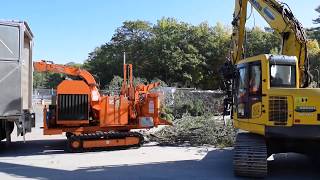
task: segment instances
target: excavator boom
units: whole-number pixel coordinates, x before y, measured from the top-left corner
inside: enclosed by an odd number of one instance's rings
[[[296,56],[298,60],[299,69],[300,73],[300,86],[304,87],[308,86],[310,80],[309,65],[307,54],[307,43],[306,32],[302,26],[294,16],[291,11],[289,7],[284,3],[279,2],[275,0],[235,0],[235,7],[234,18],[232,23],[233,27],[233,42],[232,63],[235,64],[244,58],[245,25],[247,18],[247,8],[248,2],[256,9],[259,14],[263,17],[273,30],[280,34],[282,38],[281,54],[289,56]]]

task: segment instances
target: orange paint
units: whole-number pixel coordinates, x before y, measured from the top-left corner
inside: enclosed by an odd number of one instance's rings
[[[105,140],[107,139],[91,140],[84,140],[83,143],[83,147],[86,148],[95,148],[100,147],[98,148],[105,147],[111,147],[126,146],[135,145],[139,143],[139,138],[135,137],[125,137],[127,138],[119,139],[111,139]]]
[[[62,100],[63,107],[59,107],[59,103],[56,102],[54,118],[50,119],[54,121],[53,126],[47,126],[46,122],[47,108],[44,109],[44,135],[61,134],[67,132],[77,135],[93,133],[100,131],[104,132],[115,131],[129,131],[132,129],[145,128],[141,126],[139,118],[144,117],[152,119],[155,127],[161,124],[167,125],[171,124],[166,121],[159,118],[160,105],[159,94],[150,92],[150,90],[161,85],[158,83],[152,83],[148,85],[140,84],[134,87],[133,80],[133,72],[132,64],[124,64],[123,68],[124,74],[124,80],[122,86],[121,91],[119,96],[102,96],[99,94],[96,82],[91,74],[87,71],[79,68],[61,65],[49,64],[44,61],[34,63],[34,70],[40,72],[48,72],[62,73],[68,75],[79,77],[80,80],[63,80],[57,87],[57,97],[68,97]],[[83,140],[83,148],[122,146],[134,145],[140,142],[138,137],[126,137],[121,139],[109,139]],[[89,98],[84,103],[81,97]],[[65,119],[57,119],[60,117]]]

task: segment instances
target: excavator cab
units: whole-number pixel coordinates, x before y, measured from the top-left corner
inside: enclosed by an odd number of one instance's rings
[[[251,119],[260,118],[263,109],[262,104],[263,97],[266,97],[269,89],[280,88],[297,88],[298,83],[297,62],[296,58],[293,56],[261,55],[241,60],[236,66],[236,77],[234,81],[235,86],[234,91],[235,106],[234,108],[235,112],[234,116],[239,120],[244,119]]]
[[[243,130],[238,133],[236,140],[234,155],[234,169],[236,175],[245,176],[262,177],[267,175],[267,157],[276,153],[294,152],[306,154],[311,154],[320,151],[320,89],[314,88],[299,88],[300,76],[298,62],[296,56],[276,55],[263,54],[241,60],[236,64],[234,69],[233,90],[233,121],[235,128]],[[242,165],[247,163],[247,166]]]
[[[272,154],[279,153],[294,152],[308,154],[319,154],[320,150],[320,88],[308,88],[312,79],[308,57],[307,38],[306,32],[301,24],[293,14],[287,4],[281,2],[277,0],[235,0],[235,10],[233,16],[232,48],[230,52],[231,58],[228,59],[229,68],[222,67],[231,71],[222,73],[227,85],[225,89],[227,97],[225,101],[225,107],[231,109],[233,122],[234,126],[240,130],[237,135],[234,147],[233,165],[235,174],[239,176],[260,177],[266,177],[268,170],[267,157]],[[246,23],[248,19],[247,11],[249,3],[268,24],[272,30],[281,36],[281,46],[280,51],[281,55],[274,55],[264,54],[248,58],[246,58]]]

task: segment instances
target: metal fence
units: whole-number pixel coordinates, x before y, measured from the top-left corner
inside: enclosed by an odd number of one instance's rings
[[[33,89],[32,100],[33,104],[50,104],[52,99],[52,96],[56,95],[56,90],[54,89]]]
[[[202,103],[207,111],[210,111],[216,113],[221,113],[223,106],[223,100],[224,96],[223,92],[219,91],[214,91],[207,90],[205,91],[188,88],[163,87],[154,90],[161,93],[161,98],[163,103],[167,106],[171,107],[187,103],[192,103],[195,101],[201,101],[201,105]],[[33,102],[38,103],[51,102],[52,96],[56,95],[56,89],[33,89]],[[120,91],[104,90],[100,91],[101,95],[118,95]]]

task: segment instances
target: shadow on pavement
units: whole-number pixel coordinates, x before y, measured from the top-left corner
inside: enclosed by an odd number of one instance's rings
[[[13,176],[27,178],[46,179],[99,179],[103,178],[110,179],[179,179],[212,179],[216,177],[220,179],[233,179],[232,169],[230,164],[232,155],[232,150],[216,150],[208,153],[205,158],[199,161],[190,160],[182,161],[170,162],[154,163],[133,165],[113,166],[102,166],[86,168],[81,168],[77,170],[71,171],[53,169],[5,163],[0,162],[0,171]]]
[[[25,142],[21,141],[12,142],[9,147],[6,147],[6,143],[3,141],[0,142],[0,157],[8,157],[27,156],[40,155],[61,154],[68,154],[66,146],[66,139],[51,139],[47,140],[29,140]],[[125,150],[129,148],[122,148],[118,147],[120,148],[100,148],[88,150],[88,152],[105,151]],[[157,146],[156,144],[145,144],[144,147],[148,147]]]
[[[319,162],[315,161],[306,155],[293,153],[284,153],[282,154],[276,154],[273,161],[269,161],[268,164],[269,170],[269,174],[272,179],[320,179]]]
[[[170,162],[153,163],[132,165],[87,167],[72,171],[46,168],[42,167],[30,166],[8,163],[0,162],[0,172],[17,177],[39,179],[122,179],[128,179],[132,180],[137,179],[190,179],[194,180],[219,179],[238,179],[233,176],[232,163],[232,150],[215,150],[207,153],[207,155],[201,160],[190,160]],[[281,154],[275,156],[275,160],[269,162],[269,175],[267,179],[319,179],[320,175],[318,168],[308,157],[297,154]],[[65,140],[39,140],[35,141],[30,141],[26,144],[19,142],[14,143],[11,147],[0,154],[3,157],[9,156],[7,157],[25,156],[46,154],[50,153],[54,154],[65,153],[64,151]],[[15,149],[15,151],[10,151],[10,149]]]
[[[66,146],[66,140],[64,139],[54,139],[50,140],[29,140],[25,143],[22,141],[12,142],[9,147],[6,147],[6,146],[5,142],[0,142],[0,156],[3,157],[11,157],[22,156],[43,155],[54,154],[58,154],[67,153],[65,152]]]

